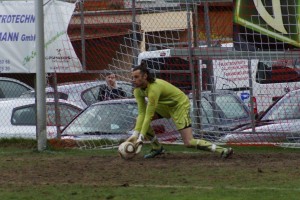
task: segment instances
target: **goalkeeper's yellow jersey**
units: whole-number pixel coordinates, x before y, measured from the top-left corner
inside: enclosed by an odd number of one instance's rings
[[[188,97],[178,88],[171,84],[166,81],[160,79],[156,79],[154,83],[149,83],[145,89],[137,88],[134,89],[134,95],[136,99],[138,106],[138,116],[136,124],[134,130],[138,131],[142,134],[145,135],[149,127],[154,114],[158,111],[157,108],[161,108],[173,110],[182,105],[189,103]],[[148,104],[145,98],[148,97]],[[189,110],[189,105],[185,107]],[[181,116],[176,116],[179,117]]]

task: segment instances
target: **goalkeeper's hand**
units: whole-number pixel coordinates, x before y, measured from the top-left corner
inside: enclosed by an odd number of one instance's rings
[[[133,131],[132,137],[131,135],[129,138],[125,141],[130,142],[134,144],[136,143],[138,138],[140,134],[138,131]]]
[[[135,144],[135,153],[138,154],[140,153],[143,145],[144,136],[141,134],[139,134],[139,136]]]
[[[134,131],[132,135],[133,136],[131,136],[125,141],[133,143],[135,147],[135,152],[136,154],[140,153],[143,143],[144,138],[143,135],[138,132],[139,131]]]

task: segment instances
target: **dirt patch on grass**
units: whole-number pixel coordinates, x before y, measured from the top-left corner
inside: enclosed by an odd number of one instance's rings
[[[255,179],[258,184],[265,179],[284,182],[300,176],[299,168],[300,156],[296,153],[264,153],[260,154],[240,153],[236,154],[231,158],[223,161],[217,154],[207,153],[167,153],[155,159],[143,159],[141,155],[129,161],[122,160],[118,155],[112,156],[48,156],[37,154],[31,157],[19,155],[19,156],[0,156],[1,168],[1,174],[0,185],[18,184],[23,185],[58,184],[77,184],[99,186],[116,186],[127,187],[133,185],[158,185],[156,186],[171,185],[198,186],[205,183],[205,186],[213,185],[216,181],[221,182],[230,182],[234,185],[239,183],[243,177],[247,180]]]

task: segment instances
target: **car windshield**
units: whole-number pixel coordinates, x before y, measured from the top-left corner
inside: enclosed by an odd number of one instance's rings
[[[265,115],[261,120],[261,121],[272,120],[276,120],[295,119],[300,119],[300,94],[295,92],[296,93],[291,93],[291,95],[286,96],[276,103]]]
[[[63,134],[66,135],[95,134],[124,134],[128,131],[132,130],[138,113],[137,109],[137,105],[132,103],[117,103],[112,104],[97,104],[93,105],[88,108],[82,113],[64,130]]]
[[[103,84],[92,87],[86,90],[82,93],[82,98],[86,105],[90,105],[94,103],[99,101],[98,99],[99,91],[106,84]],[[124,96],[128,98],[132,97],[132,85],[128,83],[123,83],[121,82],[117,85],[124,91],[126,96]]]
[[[244,107],[243,106],[234,96],[230,95],[221,95],[216,97],[216,103],[224,113],[225,117],[229,119],[233,119],[244,118],[248,116],[248,114]]]
[[[0,80],[0,98],[11,98],[18,97],[23,93],[29,90],[30,90],[30,88],[23,85],[17,82],[10,81],[6,80]]]
[[[222,112],[224,115],[223,120],[229,119],[230,120],[236,120],[240,119],[247,118],[249,114],[241,102],[231,94],[217,94],[216,97],[217,112],[218,113]],[[202,123],[205,124],[210,124],[217,123],[221,120],[220,117],[222,116],[216,115],[218,116],[214,117],[213,112],[212,102],[205,98],[202,98],[201,104],[201,112],[203,113],[202,118]],[[193,109],[193,101],[191,101],[191,106]]]

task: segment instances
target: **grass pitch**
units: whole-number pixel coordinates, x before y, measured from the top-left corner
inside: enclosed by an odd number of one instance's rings
[[[112,199],[117,200],[132,199],[143,199],[147,200],[160,199],[193,199],[214,200],[218,199],[227,200],[241,199],[245,200],[256,199],[272,200],[276,199],[285,200],[298,199],[300,195],[299,165],[300,161],[300,149],[289,149],[270,147],[234,147],[235,153],[232,159],[222,160],[217,154],[191,149],[176,145],[166,145],[167,154],[154,159],[143,159],[141,154],[128,161],[122,160],[117,154],[117,149],[105,150],[53,149],[38,153],[35,148],[35,141],[17,140],[0,140],[0,147],[0,199]],[[142,154],[148,151],[150,147],[145,145]]]

